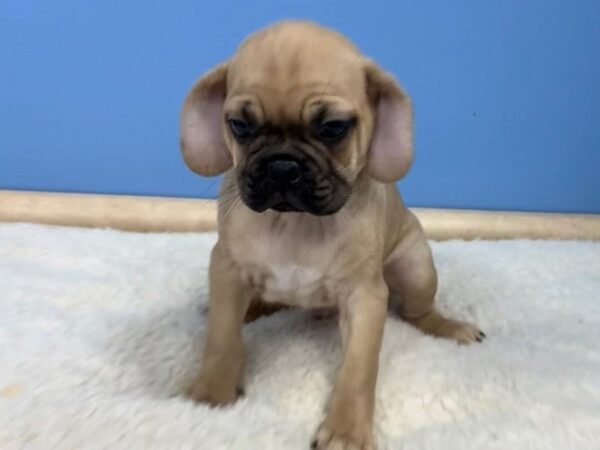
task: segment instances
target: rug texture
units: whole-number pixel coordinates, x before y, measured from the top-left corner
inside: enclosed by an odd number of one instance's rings
[[[187,401],[179,393],[197,372],[205,330],[208,258],[215,234],[140,234],[19,224],[0,224],[0,449],[232,449],[255,450],[308,449],[309,441],[320,421],[341,356],[335,319],[317,321],[301,310],[281,312],[245,326],[244,334],[247,348],[246,397],[229,408],[213,409]],[[600,242],[517,241],[432,243],[440,276],[439,305],[454,316],[477,323],[489,336],[483,344],[464,346],[428,337],[392,317],[388,319],[380,361],[376,414],[376,438],[379,449],[600,449]]]

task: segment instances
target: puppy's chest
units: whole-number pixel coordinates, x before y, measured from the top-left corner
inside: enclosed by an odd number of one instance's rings
[[[333,268],[335,255],[330,245],[315,246],[310,244],[271,237],[270,239],[255,239],[245,245],[243,251],[234,252],[234,258],[239,265],[242,281],[253,290],[264,301],[282,303],[309,308],[329,307],[335,305],[335,291],[337,281],[336,274]]]

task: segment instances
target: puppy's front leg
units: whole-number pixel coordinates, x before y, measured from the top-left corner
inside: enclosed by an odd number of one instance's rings
[[[201,370],[198,378],[189,391],[190,397],[197,401],[203,402],[213,405],[222,405],[234,402],[241,388],[243,359],[242,324],[249,304],[249,297],[245,293],[237,269],[217,242],[212,252],[209,273],[209,305],[207,337],[202,358]]]
[[[347,300],[339,303],[341,332],[344,349],[344,358],[330,401],[328,412],[316,435],[312,448],[320,449],[374,449],[372,430],[375,399],[375,390],[378,368],[379,355],[387,312],[387,304],[388,290],[382,278],[375,281],[359,286]]]

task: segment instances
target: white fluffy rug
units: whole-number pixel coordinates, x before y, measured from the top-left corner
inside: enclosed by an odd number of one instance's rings
[[[334,320],[316,321],[303,311],[286,311],[248,325],[245,330],[248,357],[245,398],[227,409],[210,409],[185,400],[177,394],[196,371],[204,334],[207,260],[215,234],[142,234],[14,224],[0,225],[0,449],[300,449],[305,450],[320,419],[341,354]],[[507,241],[432,243],[440,275],[439,303],[456,316],[477,322],[489,336],[482,345],[463,346],[431,338],[390,317],[388,321],[381,358],[376,419],[379,449],[600,449],[600,243]]]

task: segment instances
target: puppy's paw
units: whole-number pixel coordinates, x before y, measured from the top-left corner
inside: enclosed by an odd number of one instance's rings
[[[442,336],[456,341],[460,344],[469,344],[475,342],[481,342],[485,339],[486,335],[475,326],[469,323],[451,320],[447,320],[452,323],[446,324],[447,330],[447,336]]]
[[[371,426],[367,424],[361,424],[352,428],[345,426],[345,424],[337,423],[334,420],[326,419],[319,428],[311,443],[311,449],[316,450],[375,450],[375,446],[373,440]]]
[[[476,342],[482,342],[486,335],[475,326],[469,323],[445,318],[441,318],[434,329],[429,330],[429,334],[436,336],[453,340],[460,344],[470,344]]]
[[[434,335],[434,336],[453,340],[460,344],[470,344],[476,342],[482,342],[486,335],[475,326],[469,323],[444,318],[434,329],[430,330],[430,334]]]
[[[422,331],[427,334],[437,337],[445,338],[453,340],[461,344],[469,344],[475,342],[482,342],[486,335],[477,327],[469,323],[446,318],[435,310],[427,314],[416,318],[410,318],[402,317],[408,322]]]
[[[185,391],[185,396],[199,403],[204,403],[213,406],[223,406],[232,404],[240,397],[244,397],[244,391],[242,387],[225,383],[221,380],[211,380],[201,376]]]

